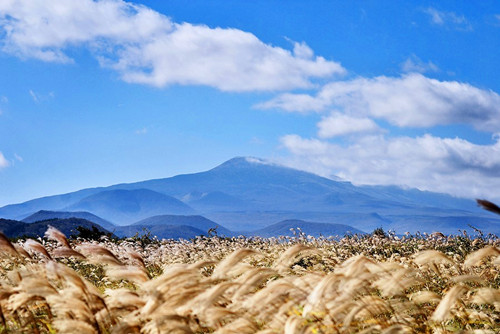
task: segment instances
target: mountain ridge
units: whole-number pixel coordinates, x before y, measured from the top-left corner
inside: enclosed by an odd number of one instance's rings
[[[428,229],[432,220],[438,221],[440,217],[456,217],[456,226],[461,228],[474,217],[482,218],[486,228],[490,222],[500,221],[491,214],[483,211],[471,200],[453,197],[449,195],[391,186],[357,186],[342,180],[334,180],[260,159],[248,157],[235,157],[207,171],[130,183],[123,183],[105,187],[84,189],[71,193],[37,199],[0,208],[0,217],[12,219],[23,218],[39,210],[56,210],[87,211],[119,225],[129,224],[156,215],[202,215],[234,231],[255,230],[285,219],[297,219],[322,223],[346,223],[360,230],[370,230],[374,227],[393,228],[399,225],[408,227],[407,220],[414,216],[426,217],[422,226]],[[454,229],[453,219],[447,219],[446,228]]]

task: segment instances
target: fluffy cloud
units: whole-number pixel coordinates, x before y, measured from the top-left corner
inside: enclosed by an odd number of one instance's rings
[[[0,153],[0,169],[8,167],[10,164],[8,160],[6,159],[2,153],[1,151]]]
[[[250,33],[235,29],[210,28],[206,26],[172,22],[169,18],[144,6],[132,4],[121,0],[103,0],[99,1],[85,0],[76,1],[66,0],[25,0],[5,0],[0,3],[0,28],[4,35],[2,49],[6,52],[22,57],[36,58],[45,61],[72,62],[71,48],[84,46],[90,48],[102,65],[117,70],[125,81],[152,85],[160,87],[171,84],[207,85],[226,91],[281,90],[310,87],[312,78],[321,78],[344,73],[345,69],[340,64],[314,55],[313,51],[304,43],[295,43],[292,51],[266,44]]]
[[[318,135],[323,138],[328,138],[337,136],[341,136],[349,134],[358,133],[377,132],[381,130],[373,120],[366,118],[359,118],[353,117],[339,113],[332,113],[331,115],[322,119],[318,124]]]
[[[270,101],[260,104],[258,108],[278,108],[290,111],[304,112],[309,111],[322,111],[332,107],[340,109],[347,113],[361,117],[369,117],[385,120],[394,125],[402,127],[425,127],[438,125],[461,124],[472,124],[476,129],[495,133],[500,132],[500,95],[492,91],[480,89],[471,85],[454,81],[441,81],[429,78],[417,73],[413,73],[400,77],[390,77],[382,76],[368,79],[360,78],[349,81],[334,82],[326,85],[314,96],[303,94],[283,94]]]
[[[296,135],[288,135],[281,139],[283,145],[293,154],[293,159],[288,163],[296,167],[329,176],[336,175],[359,184],[396,184],[414,187],[425,190],[449,193],[466,197],[482,196],[496,200],[500,199],[498,191],[500,184],[500,139],[492,145],[477,145],[461,139],[440,138],[429,135],[413,138],[408,137],[386,138],[382,135],[370,136],[363,136],[347,145],[343,146],[316,139],[306,139]]]

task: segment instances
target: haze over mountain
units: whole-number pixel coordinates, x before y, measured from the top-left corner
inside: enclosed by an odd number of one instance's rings
[[[208,171],[127,184],[119,184],[103,188],[86,189],[73,193],[42,198],[0,208],[0,218],[21,219],[39,210],[87,211],[119,225],[130,224],[156,215],[201,215],[233,231],[254,231],[287,219],[298,219],[312,222],[349,225],[367,233],[378,227],[396,230],[399,234],[408,231],[434,232],[438,226],[442,233],[457,233],[458,229],[469,228],[468,224],[478,223],[488,232],[498,231],[500,220],[493,215],[478,208],[473,200],[452,197],[448,195],[390,186],[356,186],[349,182],[329,179],[313,174],[285,167],[259,159],[238,157],[230,160]]]

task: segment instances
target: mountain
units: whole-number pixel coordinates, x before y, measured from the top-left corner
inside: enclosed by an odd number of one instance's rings
[[[337,236],[342,237],[349,234],[363,234],[365,233],[351,226],[340,224],[333,224],[309,222],[301,220],[285,220],[280,222],[255,231],[251,232],[252,235],[264,237],[293,236],[291,229],[294,228],[298,233],[297,228],[299,228],[307,235],[318,237],[321,235],[326,237],[331,236]]]
[[[106,220],[99,217],[89,212],[81,211],[75,212],[55,211],[41,210],[21,220],[26,223],[32,223],[45,220],[54,219],[79,218],[84,219],[99,225],[108,230],[112,231],[115,225]]]
[[[453,197],[448,195],[391,186],[357,186],[349,182],[328,178],[282,166],[256,158],[241,157],[230,160],[208,171],[140,182],[114,185],[109,187],[85,189],[72,193],[47,197],[0,208],[0,218],[21,219],[40,210],[63,211],[86,211],[120,225],[128,224],[157,215],[200,215],[216,222],[233,231],[244,231],[259,230],[275,222],[290,219],[348,225],[368,233],[377,227],[392,228],[398,233],[421,228],[421,232],[433,232],[436,226],[455,233],[470,221],[480,221],[486,233],[495,231],[500,221],[495,215],[478,208],[473,200]],[[415,216],[416,224],[410,223]]]
[[[67,210],[74,211],[81,210],[90,212],[121,225],[127,224],[152,216],[162,214],[189,214],[195,211],[186,204],[179,200],[170,196],[147,189],[138,189],[130,190],[120,189],[102,191],[84,198],[66,208]]]
[[[12,238],[24,236],[33,237],[43,237],[49,225],[54,227],[64,233],[68,237],[73,234],[78,234],[76,227],[81,226],[90,229],[94,226],[105,233],[110,233],[98,225],[87,220],[78,218],[56,219],[51,219],[42,221],[38,221],[34,223],[26,223],[21,221],[1,219],[0,217],[0,230],[8,237]]]

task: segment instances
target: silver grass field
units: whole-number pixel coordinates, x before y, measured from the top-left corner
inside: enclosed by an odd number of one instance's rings
[[[51,227],[46,231],[45,238],[22,240],[13,243],[0,234],[1,261],[0,272],[0,333],[287,333],[500,333],[500,243],[496,236],[470,236],[465,233],[448,237],[438,233],[399,236],[381,233],[364,236],[350,236],[340,239],[311,237],[297,229],[292,237],[269,238],[247,238],[199,237],[193,240],[158,240],[145,236],[116,241],[105,238],[99,241],[69,240],[59,231]]]

